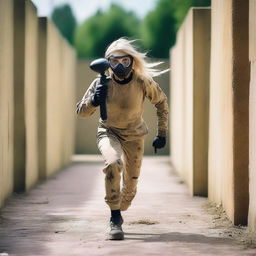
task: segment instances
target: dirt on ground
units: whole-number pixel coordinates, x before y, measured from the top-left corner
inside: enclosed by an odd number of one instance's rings
[[[158,221],[154,221],[147,219],[139,219],[141,220],[129,222],[128,225],[135,225],[139,224],[144,225],[152,225],[159,224],[159,223]]]
[[[230,221],[227,215],[225,210],[223,209],[222,205],[218,205],[215,203],[208,201],[203,203],[203,207],[206,211],[207,213],[212,215],[212,229],[219,229],[219,235],[225,238],[233,238],[237,243],[241,245],[245,248],[256,248],[256,232],[254,232],[250,231],[248,227],[240,225],[236,226]]]

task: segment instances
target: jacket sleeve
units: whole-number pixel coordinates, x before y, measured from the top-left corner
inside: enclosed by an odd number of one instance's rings
[[[158,124],[157,122],[158,128],[158,136],[167,136],[168,124],[168,107],[167,98],[165,94],[157,83],[156,83],[153,79],[148,81],[145,85],[145,96],[149,99],[152,104],[154,104],[157,110]]]
[[[79,117],[86,117],[90,116],[96,111],[97,107],[93,106],[92,103],[92,98],[95,92],[97,84],[99,83],[99,79],[95,79],[90,85],[83,97],[76,105],[76,112]]]

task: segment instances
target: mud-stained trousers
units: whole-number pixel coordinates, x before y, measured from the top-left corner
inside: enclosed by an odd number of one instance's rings
[[[123,211],[127,210],[136,194],[137,189],[137,185],[144,151],[144,136],[131,140],[126,140],[121,138],[116,134],[108,128],[99,127],[98,130],[97,139],[98,147],[104,159],[105,163],[105,167],[103,171],[105,174],[105,188],[106,192],[105,201],[109,206],[111,210],[115,210],[119,209]],[[122,188],[120,188],[121,178],[123,176]]]

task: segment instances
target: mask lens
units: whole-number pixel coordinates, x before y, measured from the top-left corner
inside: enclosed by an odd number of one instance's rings
[[[109,58],[109,63],[112,68],[114,68],[119,64],[119,60],[116,58],[113,57]]]
[[[131,62],[131,58],[129,57],[122,57],[124,58],[120,59],[122,64],[123,64],[124,67],[126,67],[130,66]]]
[[[132,61],[131,57],[129,56],[112,56],[110,57],[109,58],[109,63],[112,68],[114,68],[120,63],[126,68],[130,66]]]

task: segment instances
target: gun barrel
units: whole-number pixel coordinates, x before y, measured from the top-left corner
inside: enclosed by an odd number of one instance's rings
[[[100,83],[105,86],[106,86],[107,80],[105,75],[105,71],[109,68],[109,64],[108,60],[104,58],[99,58],[101,59],[97,59],[91,62],[90,67],[93,71],[100,73],[101,77],[100,79]],[[100,114],[101,118],[103,121],[107,120],[107,113],[106,102],[102,102],[100,105]]]

